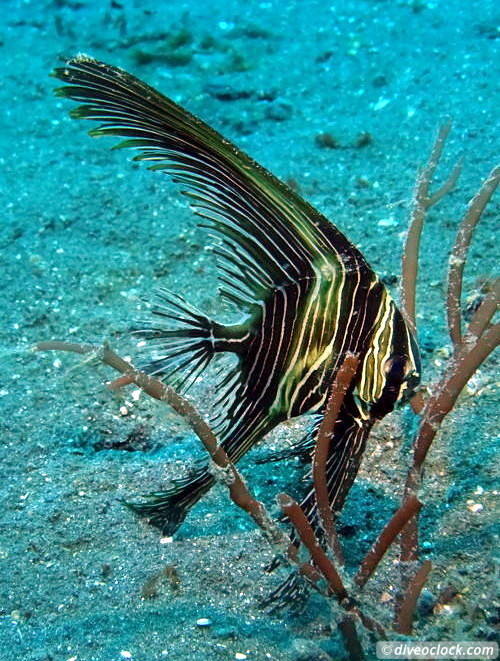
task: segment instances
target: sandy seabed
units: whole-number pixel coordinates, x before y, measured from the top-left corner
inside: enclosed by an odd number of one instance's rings
[[[160,488],[203,453],[192,433],[174,413],[128,391],[112,395],[103,385],[112,373],[72,356],[29,352],[34,341],[53,338],[98,343],[108,340],[123,356],[135,355],[127,330],[140,313],[141,299],[161,284],[220,318],[226,313],[216,295],[217,277],[209,240],[175,187],[159,174],[131,164],[127,154],[108,151],[108,140],[92,141],[85,134],[86,126],[68,119],[69,104],[53,96],[50,69],[80,51],[132,71],[210,123],[311,201],[356,243],[387,283],[397,291],[401,251],[417,167],[427,156],[437,126],[448,116],[454,120],[441,171],[443,178],[461,154],[465,161],[458,187],[430,213],[423,241],[419,297],[419,324],[426,383],[436,378],[451,352],[444,316],[445,266],[457,223],[468,201],[498,159],[498,9],[492,0],[296,2],[97,2],[72,0],[26,1],[3,0],[0,28],[2,122],[0,176],[4,213],[0,228],[0,429],[1,505],[0,533],[0,661],[81,661],[229,659],[308,661],[345,658],[328,602],[315,595],[302,615],[271,615],[259,609],[259,600],[283,579],[286,570],[267,575],[263,570],[273,555],[261,536],[218,486],[195,508],[170,544],[157,531],[134,518],[120,502]],[[498,620],[494,571],[496,474],[495,355],[476,374],[443,428],[429,459],[424,490],[423,546],[434,566],[415,626],[419,640],[492,640]],[[352,570],[397,504],[408,458],[408,413],[393,413],[374,431],[358,481],[344,511],[341,530]],[[253,459],[298,437],[301,421],[284,425],[240,464],[253,490],[278,515],[274,497],[280,490],[300,494],[301,469],[293,462],[256,466]],[[473,304],[482,280],[492,274],[497,260],[498,205],[490,204],[474,239],[465,279],[464,303]],[[395,575],[392,553],[380,568],[367,597],[383,620],[389,618]],[[209,372],[191,394],[205,414],[214,398],[214,377]],[[432,613],[433,599],[448,586],[457,593],[446,607]],[[176,568],[173,576],[153,581],[167,566]]]

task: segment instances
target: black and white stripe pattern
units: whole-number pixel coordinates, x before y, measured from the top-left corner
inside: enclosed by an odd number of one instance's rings
[[[180,183],[204,226],[217,236],[215,251],[220,262],[222,295],[238,306],[244,316],[240,323],[230,327],[213,321],[176,296],[163,292],[152,311],[154,319],[144,324],[145,349],[155,349],[146,370],[164,378],[180,378],[179,385],[187,385],[204,369],[215,352],[235,352],[238,364],[224,375],[219,385],[218,410],[213,424],[230,459],[236,461],[280,421],[306,413],[323,411],[331,382],[348,351],[359,355],[361,364],[337,422],[328,469],[331,506],[338,510],[357,471],[371,424],[391,409],[419,368],[416,345],[396,306],[359,251],[334,226],[303,199],[207,125],[152,88],[127,73],[87,57],[78,57],[53,73],[66,84],[57,94],[84,103],[71,112],[73,117],[98,121],[101,125],[89,133],[94,136],[109,135],[126,137],[118,146],[139,150],[134,160],[145,160]],[[158,494],[147,512],[170,533],[176,528],[168,521],[169,508],[176,507],[175,526],[183,519],[183,512],[208,489],[214,480],[207,470],[198,469],[192,479],[172,490]],[[309,516],[317,524],[312,489],[303,501]]]

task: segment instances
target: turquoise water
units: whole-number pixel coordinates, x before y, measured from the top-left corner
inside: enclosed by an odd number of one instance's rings
[[[227,314],[217,295],[217,272],[208,237],[173,184],[129,160],[126,153],[109,151],[113,141],[88,139],[85,125],[67,117],[72,104],[53,95],[49,71],[80,51],[129,70],[205,120],[298,191],[337,225],[360,249],[397,298],[401,255],[417,168],[427,158],[437,127],[448,117],[454,122],[436,181],[441,182],[461,155],[465,161],[457,188],[430,212],[423,240],[417,315],[425,384],[433,384],[451,355],[444,310],[446,260],[465,206],[498,159],[498,7],[490,0],[323,2],[99,2],[74,1],[18,2],[3,0],[0,24],[0,49],[3,65],[0,187],[5,199],[0,232],[0,366],[0,450],[2,513],[0,521],[0,661],[98,661],[176,659],[278,659],[298,661],[346,658],[331,602],[314,593],[302,614],[264,612],[258,605],[287,575],[288,569],[265,573],[273,552],[245,514],[234,507],[222,486],[217,486],[193,510],[171,541],[133,516],[120,502],[159,489],[204,452],[182,418],[129,388],[113,395],[104,386],[114,373],[67,354],[35,354],[28,350],[36,341],[54,339],[110,345],[133,360],[135,347],[127,332],[154,287],[167,286],[214,316]],[[496,634],[494,555],[496,539],[496,356],[492,356],[472,379],[436,441],[428,463],[423,491],[422,549],[434,566],[416,620],[416,640],[491,640]],[[351,574],[397,505],[409,457],[410,412],[398,411],[384,419],[371,436],[364,462],[341,519],[340,532]],[[255,494],[277,518],[276,493],[301,494],[303,468],[294,461],[255,465],[254,460],[299,438],[304,424],[300,419],[281,426],[241,462],[241,469]],[[488,206],[474,239],[464,281],[463,308],[472,308],[497,263],[498,199]],[[366,607],[389,627],[397,577],[393,552],[366,588]],[[208,372],[189,395],[206,416],[215,397],[213,372]],[[448,586],[455,595],[444,606],[432,607]],[[375,658],[373,642],[364,637],[367,658]]]

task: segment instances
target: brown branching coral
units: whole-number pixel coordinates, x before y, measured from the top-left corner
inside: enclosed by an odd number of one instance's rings
[[[276,553],[294,566],[318,590],[326,596],[333,596],[343,613],[337,623],[350,659],[357,660],[365,658],[358,629],[361,625],[374,639],[386,637],[388,627],[370,615],[360,603],[360,596],[388,549],[400,539],[401,585],[395,602],[393,630],[403,634],[411,635],[417,600],[432,568],[429,560],[419,563],[418,540],[418,518],[422,505],[418,498],[426,457],[445,417],[453,409],[460,393],[471,377],[500,342],[500,325],[492,322],[499,303],[500,285],[498,280],[494,281],[466,327],[462,328],[461,302],[463,274],[474,229],[500,181],[500,167],[492,171],[470,203],[459,228],[449,261],[446,312],[450,337],[453,344],[453,355],[438,383],[428,388],[431,394],[427,399],[418,393],[410,403],[420,421],[413,443],[413,455],[404,486],[402,502],[379,535],[352,579],[344,575],[342,550],[335,531],[335,520],[329,505],[325,472],[330,440],[338,413],[358,366],[358,356],[349,353],[336,375],[313,455],[313,479],[324,538],[319,540],[301,507],[286,494],[279,494],[278,500],[283,512],[294,527],[303,546],[309,553],[310,561],[299,559],[299,549],[272,519],[262,504],[253,497],[243,478],[219,444],[215,435],[192,404],[167,385],[137,370],[109,348],[58,342],[40,342],[35,348],[42,351],[51,350],[69,351],[92,356],[121,373],[108,387],[115,389],[133,383],[152,397],[171,406],[185,419],[200,439],[212,459],[214,475],[226,485],[233,502],[249,514],[273,546]],[[429,191],[451,127],[448,123],[440,129],[428,162],[419,175],[413,201],[410,226],[403,256],[402,301],[406,317],[414,327],[416,318],[416,284],[420,239],[427,211],[455,187],[461,165],[457,164],[443,185],[434,194]]]
[[[430,387],[431,395],[425,403],[418,394],[412,407],[421,414],[421,420],[413,445],[413,460],[406,479],[404,498],[417,494],[421,484],[424,464],[429,450],[445,417],[453,408],[461,392],[469,380],[494,349],[500,344],[500,325],[491,323],[500,301],[500,288],[497,280],[474,314],[465,332],[462,332],[461,299],[464,269],[473,232],[485,208],[500,182],[500,167],[495,167],[470,202],[459,227],[449,261],[446,309],[449,333],[453,346],[453,355],[438,383]],[[410,226],[403,259],[403,269],[402,298],[406,315],[415,325],[415,299],[416,281],[411,278],[417,271],[420,236],[426,211],[455,185],[460,166],[455,167],[445,184],[434,194],[429,194],[429,189],[450,128],[448,124],[441,128],[428,163],[421,173],[416,190]],[[412,567],[418,560],[418,524],[416,516],[405,529],[401,537],[402,583],[409,587],[423,568],[414,573]],[[402,619],[401,610],[396,620],[396,629],[402,633],[411,634],[411,625],[406,617]]]

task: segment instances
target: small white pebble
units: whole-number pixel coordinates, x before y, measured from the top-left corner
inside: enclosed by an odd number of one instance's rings
[[[53,367],[57,369],[61,368],[62,367],[62,363],[60,359],[55,359],[53,362]]]
[[[126,650],[121,650],[120,653],[121,657],[125,659],[130,659],[132,658],[132,654],[131,652]]]
[[[380,97],[376,103],[372,104],[371,105],[371,106],[374,111],[378,111],[381,110],[387,106],[391,101],[391,100],[386,98]]]
[[[119,410],[121,415],[124,416],[128,415],[129,412],[127,407],[125,406],[121,406]]]
[[[204,618],[201,618],[197,619],[196,623],[198,627],[207,627],[211,625],[212,623],[212,621],[208,618],[202,617]]]
[[[133,401],[138,401],[141,395],[141,390],[139,389],[132,391],[131,396]]]
[[[378,223],[377,223],[379,227],[393,227],[397,225],[397,221],[392,217],[388,217],[390,218],[385,218],[378,221]]]
[[[482,511],[483,511],[484,508],[482,504],[478,503],[473,503],[469,505],[468,506],[469,511],[473,512],[474,513],[478,513]]]
[[[479,486],[477,486],[475,492],[474,490],[474,495],[481,495],[485,492],[484,491],[483,487]]]
[[[239,652],[236,652],[235,655],[235,659],[242,660],[247,659],[247,655],[243,653]]]
[[[444,605],[443,605],[439,612],[445,615],[452,615],[454,612],[454,610],[452,606],[446,604]]]
[[[160,544],[169,544],[173,542],[173,537],[169,536],[171,537],[164,537],[160,538]]]

